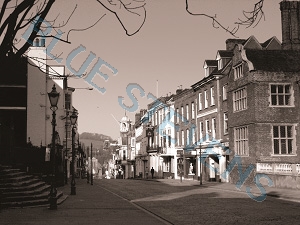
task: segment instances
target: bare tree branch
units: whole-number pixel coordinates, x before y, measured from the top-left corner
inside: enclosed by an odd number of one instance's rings
[[[262,11],[263,7],[264,0],[261,0],[255,4],[254,7],[253,11],[248,12],[244,11],[243,10],[243,15],[244,15],[246,19],[244,20],[239,19],[239,22],[236,22],[236,24],[241,25],[245,25],[247,29],[248,28],[252,26],[254,27],[258,26],[257,25],[261,20],[263,17],[265,20],[265,16],[263,10]]]
[[[36,37],[49,38],[53,38],[68,44],[70,44],[72,43],[67,40],[65,40],[56,36],[52,35],[36,35]]]
[[[128,36],[131,36],[135,34],[140,31],[140,30],[144,24],[146,19],[145,0],[133,0],[137,5],[132,7],[128,7],[132,4],[125,4],[120,0],[97,0],[99,3],[109,11],[115,15],[125,31]]]
[[[236,35],[235,35],[239,28],[238,26],[237,26],[230,30],[228,26],[227,28],[220,23],[216,18],[216,14],[215,16],[211,16],[207,14],[203,13],[193,13],[189,10],[188,1],[189,0],[186,0],[186,10],[190,15],[197,16],[203,16],[211,19],[212,21],[212,26],[215,28],[221,28],[232,35],[232,36],[237,37]]]
[[[26,17],[30,10],[32,9],[33,5],[29,5],[24,13],[21,18],[18,24],[15,29],[15,35],[17,33],[21,26],[21,25]]]
[[[254,10],[250,12],[243,11],[243,13],[246,19],[245,20],[237,19],[240,21],[233,24],[237,25],[235,27],[231,29],[228,27],[223,26],[222,23],[217,20],[217,16],[211,16],[207,14],[203,13],[192,13],[189,9],[188,4],[188,0],[186,0],[186,11],[190,14],[196,16],[204,16],[211,19],[212,21],[212,26],[215,28],[220,28],[231,34],[232,36],[237,37],[236,34],[239,29],[240,25],[246,26],[246,28],[248,28],[252,26],[255,27],[261,20],[263,16],[264,18],[264,13],[262,9],[263,7],[264,0],[261,0],[254,5]]]
[[[6,9],[7,5],[11,0],[5,0],[3,3],[0,14],[0,23],[1,25],[1,21],[4,15],[4,13]]]
[[[28,49],[35,38],[37,34],[40,29],[42,23],[45,19],[52,6],[55,1],[56,0],[49,0],[47,3],[46,7],[44,9],[41,13],[39,20],[35,23],[35,28],[37,29],[33,29],[33,30],[30,36],[29,35],[29,40],[25,42],[25,43],[16,54],[17,57],[19,57],[24,54],[27,49]]]
[[[35,0],[27,0],[29,1],[24,1],[18,5],[17,6],[4,22],[0,28],[0,34],[1,36],[6,28],[6,32],[0,46],[0,54],[3,56],[4,53],[4,56],[8,54],[13,54],[13,45],[16,32],[15,30],[17,23],[18,16],[25,10],[33,5]]]
[[[67,41],[68,41],[69,35],[71,31],[83,31],[91,28],[95,26],[106,14],[105,14],[101,16],[95,23],[88,27],[80,29],[72,29],[68,31],[67,37]]]
[[[66,22],[63,22],[62,25],[55,26],[55,23],[58,16],[52,21],[50,21],[47,20],[48,23],[51,23],[52,22],[52,26],[50,26],[54,29],[57,28],[61,28],[65,26],[70,20],[70,19],[73,15],[77,8],[77,4],[76,4],[73,10],[69,16]],[[41,27],[44,28],[48,28],[46,27]]]

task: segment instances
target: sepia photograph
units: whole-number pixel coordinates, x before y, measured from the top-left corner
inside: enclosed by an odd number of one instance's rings
[[[0,0],[0,224],[5,225],[111,225],[156,224],[193,225],[246,224],[252,225],[299,224],[300,184],[300,96],[300,0],[55,0]]]

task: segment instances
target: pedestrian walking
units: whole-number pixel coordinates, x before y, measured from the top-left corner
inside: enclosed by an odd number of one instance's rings
[[[154,170],[152,166],[151,170],[152,180],[154,175]]]

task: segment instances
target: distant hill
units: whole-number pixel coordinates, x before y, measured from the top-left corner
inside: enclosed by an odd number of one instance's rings
[[[113,139],[109,136],[101,134],[96,133],[82,132],[84,133],[80,134],[80,139],[84,139],[99,140],[104,140],[102,141],[106,140],[113,141]]]
[[[111,148],[107,149],[103,149],[105,139],[106,140],[110,140],[108,141],[112,142],[116,141],[114,140],[109,136],[101,134],[85,132],[79,135],[79,140],[83,149],[87,152],[87,156],[91,155],[90,154],[90,152],[91,142],[93,146],[93,151],[92,155],[97,157],[100,164],[102,164],[110,159],[112,159],[112,153],[113,149]],[[88,152],[86,151],[89,150]]]

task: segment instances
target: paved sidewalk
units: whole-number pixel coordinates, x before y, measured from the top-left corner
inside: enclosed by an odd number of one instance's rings
[[[64,195],[69,195],[67,199],[60,205],[58,205],[58,210],[51,210],[47,207],[21,208],[4,209],[0,211],[0,225],[15,225],[22,224],[39,225],[43,224],[68,225],[79,225],[110,224],[168,224],[159,218],[130,202],[98,186],[95,180],[94,185],[88,184],[85,179],[76,179],[76,195],[70,195],[70,183],[61,188],[57,188],[63,191]]]
[[[255,186],[251,186],[251,192],[254,196],[258,196],[262,195],[264,191],[267,193],[267,197],[274,197],[285,200],[299,202],[300,204],[300,190],[298,189],[287,189],[271,187],[267,186],[268,185],[263,185],[263,190],[261,187],[260,189],[254,185]],[[248,185],[243,185],[240,190],[237,187],[237,186],[231,183],[219,182],[203,182],[202,187],[209,188],[220,189],[228,191],[232,191],[243,192],[246,194],[246,186]],[[169,179],[148,179],[148,181],[155,181],[164,183],[169,185],[180,186],[192,186],[199,185],[200,187],[200,182],[196,180],[182,180],[182,182],[179,181],[181,180]]]

